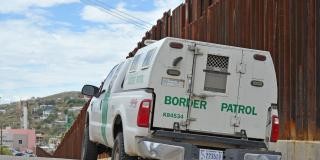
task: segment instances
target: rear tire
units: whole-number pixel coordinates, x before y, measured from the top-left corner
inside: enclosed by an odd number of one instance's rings
[[[124,146],[123,133],[121,132],[119,132],[116,137],[112,151],[112,160],[138,160],[136,159],[138,158],[129,156],[125,153]]]
[[[98,148],[96,144],[90,141],[89,136],[89,128],[87,124],[85,124],[84,133],[82,144],[81,160],[97,160],[98,154]]]

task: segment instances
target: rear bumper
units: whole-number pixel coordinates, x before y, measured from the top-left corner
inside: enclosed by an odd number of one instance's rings
[[[186,143],[179,141],[168,140],[164,139],[160,139],[157,137],[149,138],[145,137],[137,138],[137,145],[138,151],[140,156],[144,158],[148,158],[164,160],[168,159],[173,160],[199,160],[199,154],[200,148],[197,146],[190,143]],[[227,149],[223,151],[224,159],[222,160],[281,160],[281,152],[266,151],[262,151],[255,149]]]
[[[153,138],[139,138],[137,143],[138,147],[139,155],[140,156],[144,158],[148,158],[164,160],[192,160],[196,159],[192,157],[198,157],[198,148],[195,146],[191,144],[179,142],[174,142],[166,140],[162,140]]]
[[[210,135],[205,135],[186,133],[174,132],[170,131],[166,131],[158,130],[159,131],[155,131],[152,136],[155,137],[163,138],[167,138],[179,141],[186,140],[190,141],[205,142],[219,144],[227,145],[232,146],[237,146],[235,147],[231,147],[234,148],[255,148],[253,149],[262,148],[267,148],[267,147],[264,141],[257,141],[242,139],[240,139],[225,137]]]
[[[180,146],[176,146],[162,143],[147,141],[146,139],[145,141],[141,141],[139,144],[139,149],[141,154],[144,158],[163,159],[175,159],[180,160],[184,159],[185,152],[185,148]]]

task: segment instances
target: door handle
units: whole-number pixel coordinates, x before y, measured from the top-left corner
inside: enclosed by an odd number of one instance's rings
[[[102,99],[100,102],[100,111],[102,107]]]

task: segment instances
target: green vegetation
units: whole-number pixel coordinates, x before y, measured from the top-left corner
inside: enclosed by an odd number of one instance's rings
[[[10,148],[3,146],[2,148],[0,145],[0,154],[3,155],[12,155],[12,152],[8,149]]]
[[[66,103],[69,107],[77,106],[81,105],[80,106],[84,104],[86,101],[83,99],[68,99],[67,98]]]

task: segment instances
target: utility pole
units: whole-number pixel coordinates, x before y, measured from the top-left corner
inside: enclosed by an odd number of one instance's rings
[[[23,114],[22,120],[23,122],[23,129],[28,129],[28,108],[27,110],[28,106],[28,101],[23,102],[22,100]]]
[[[2,121],[1,123],[1,127],[0,125],[1,129],[1,143],[0,141],[1,149],[1,156],[3,153],[3,132],[2,127],[3,129],[2,125]]]
[[[1,127],[0,130],[1,133],[0,134],[1,138],[0,136],[0,148],[1,146],[0,152],[2,153],[0,153],[2,156],[3,152],[3,129],[2,131],[3,126],[1,125],[3,125],[1,121],[0,124],[1,122],[0,127]],[[1,100],[1,96],[0,98]]]

